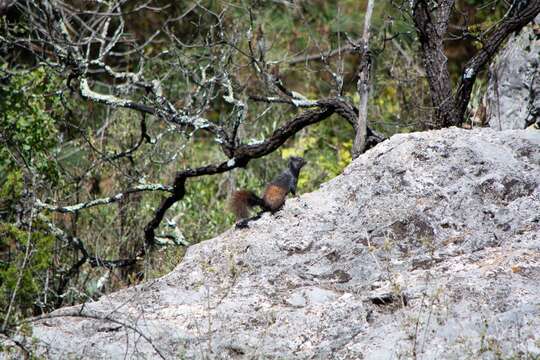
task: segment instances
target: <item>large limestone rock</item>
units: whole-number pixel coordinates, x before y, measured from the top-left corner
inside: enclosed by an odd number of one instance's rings
[[[51,318],[34,321],[33,338],[25,341],[46,358],[123,359],[380,359],[463,359],[534,358],[540,356],[540,131],[496,131],[489,129],[464,130],[454,129],[394,136],[361,156],[338,177],[323,185],[320,190],[288,201],[284,209],[274,216],[266,215],[246,230],[232,229],[215,238],[191,247],[175,271],[157,280],[103,297],[99,301],[54,312]]]
[[[501,52],[490,68],[490,77],[487,94],[487,121],[490,127],[498,130],[513,129],[524,129],[529,125],[536,122],[540,125],[540,16],[538,16],[532,24],[524,28],[519,34],[511,36],[506,46]]]

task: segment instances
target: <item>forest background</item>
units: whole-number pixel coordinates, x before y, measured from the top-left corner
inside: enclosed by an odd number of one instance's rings
[[[156,116],[90,100],[74,89],[73,78],[66,70],[47,61],[47,48],[29,48],[12,40],[33,31],[20,7],[5,9],[0,20],[4,39],[0,48],[0,314],[2,332],[25,317],[93,299],[113,290],[164,275],[180,262],[187,246],[208,239],[229,228],[235,220],[226,208],[228,194],[235,188],[249,188],[261,192],[265,184],[284,168],[287,156],[302,156],[309,162],[300,175],[299,193],[314,191],[320,184],[338,175],[350,161],[355,132],[353,126],[336,115],[302,129],[275,151],[249,162],[248,167],[187,181],[185,197],[170,207],[156,230],[156,243],[141,254],[139,250],[145,243],[145,230],[179,170],[227,160],[215,138],[195,126],[192,130],[159,120]],[[237,124],[234,117],[245,116],[235,129],[251,145],[273,133],[284,122],[301,112],[301,106],[263,101],[266,78],[254,76],[254,68],[261,66],[278,77],[297,101],[328,98],[337,87],[339,95],[358,105],[357,80],[359,57],[353,50],[355,41],[361,38],[367,1],[210,1],[193,3],[163,0],[146,2],[122,1],[122,36],[140,48],[118,45],[117,55],[108,60],[118,69],[143,73],[146,79],[159,79],[159,91],[177,108],[204,109],[204,118],[213,123]],[[414,22],[404,7],[407,1],[376,1],[371,26],[370,54],[372,63],[368,118],[370,128],[384,136],[432,128],[433,110]],[[444,44],[452,83],[457,84],[467,60],[482,46],[477,37],[498,22],[511,6],[505,1],[456,0]],[[482,102],[487,80],[485,68],[478,74],[463,127],[482,126]],[[122,79],[107,76],[106,70],[89,68],[92,90],[121,97],[132,90],[121,87]],[[97,3],[71,0],[65,7],[82,10],[80,17],[90,16]],[[215,63],[231,76],[213,84],[204,81],[216,74]],[[134,96],[145,100],[144,86]],[[238,111],[248,103],[249,113]]]

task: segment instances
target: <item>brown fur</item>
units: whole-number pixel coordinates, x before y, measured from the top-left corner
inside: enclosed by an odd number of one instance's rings
[[[269,184],[266,188],[264,193],[263,200],[266,207],[272,212],[279,210],[283,205],[285,201],[286,196],[288,192],[288,189],[282,187],[274,184]]]
[[[288,189],[275,184],[269,184],[266,188],[262,199],[252,192],[251,191],[243,190],[237,191],[232,193],[229,203],[229,207],[235,215],[237,219],[245,219],[249,217],[249,209],[255,206],[259,206],[264,210],[274,212],[280,209],[284,204],[288,191]]]
[[[243,190],[232,192],[232,194],[229,202],[229,206],[231,210],[235,215],[237,219],[244,219],[249,217],[249,208],[250,208],[259,204],[262,203],[262,199],[261,199],[251,191]]]

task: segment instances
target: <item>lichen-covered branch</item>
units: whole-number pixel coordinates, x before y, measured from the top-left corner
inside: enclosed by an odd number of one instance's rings
[[[139,185],[109,197],[101,198],[69,206],[58,206],[45,203],[38,199],[36,201],[35,207],[43,209],[63,213],[75,213],[81,210],[101,205],[105,205],[120,201],[130,194],[141,192],[163,191],[172,193],[174,191],[173,187],[160,184],[148,184],[144,185]]]

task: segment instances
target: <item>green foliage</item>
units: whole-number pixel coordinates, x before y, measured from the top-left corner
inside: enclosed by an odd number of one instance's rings
[[[23,190],[23,185],[22,172],[19,170],[15,170],[8,173],[3,184],[0,188],[0,219],[3,214],[8,219],[12,213],[11,210],[19,199],[22,194]]]
[[[54,182],[58,181],[58,172],[55,164],[49,156],[49,152],[57,143],[57,131],[54,118],[60,110],[60,99],[54,94],[58,84],[48,76],[42,67],[35,70],[14,75],[8,75],[6,83],[0,83],[0,131],[3,140],[0,149],[0,178],[22,164],[37,172],[43,176],[45,180]]]
[[[4,321],[11,303],[10,323],[14,323],[18,319],[34,314],[36,308],[40,307],[40,296],[44,291],[46,284],[45,274],[52,264],[52,256],[54,244],[54,237],[43,231],[43,225],[35,224],[34,228],[27,230],[22,230],[10,224],[0,223],[0,322]]]
[[[39,296],[43,293],[45,281],[45,273],[51,270],[53,255],[54,238],[49,234],[44,226],[34,221],[31,229],[23,229],[16,222],[15,215],[25,188],[30,185],[24,181],[31,177],[50,186],[59,185],[59,174],[57,166],[51,154],[57,144],[57,130],[54,118],[59,115],[60,103],[55,91],[58,84],[41,67],[30,71],[7,75],[0,84],[0,265],[0,322],[4,321],[8,308],[11,307],[9,323],[13,323],[19,318],[31,315],[40,307]]]
[[[3,185],[0,189],[0,198],[4,199],[9,198],[16,198],[20,197],[23,191],[23,186],[22,173],[19,169],[18,171],[13,171],[8,174]]]

